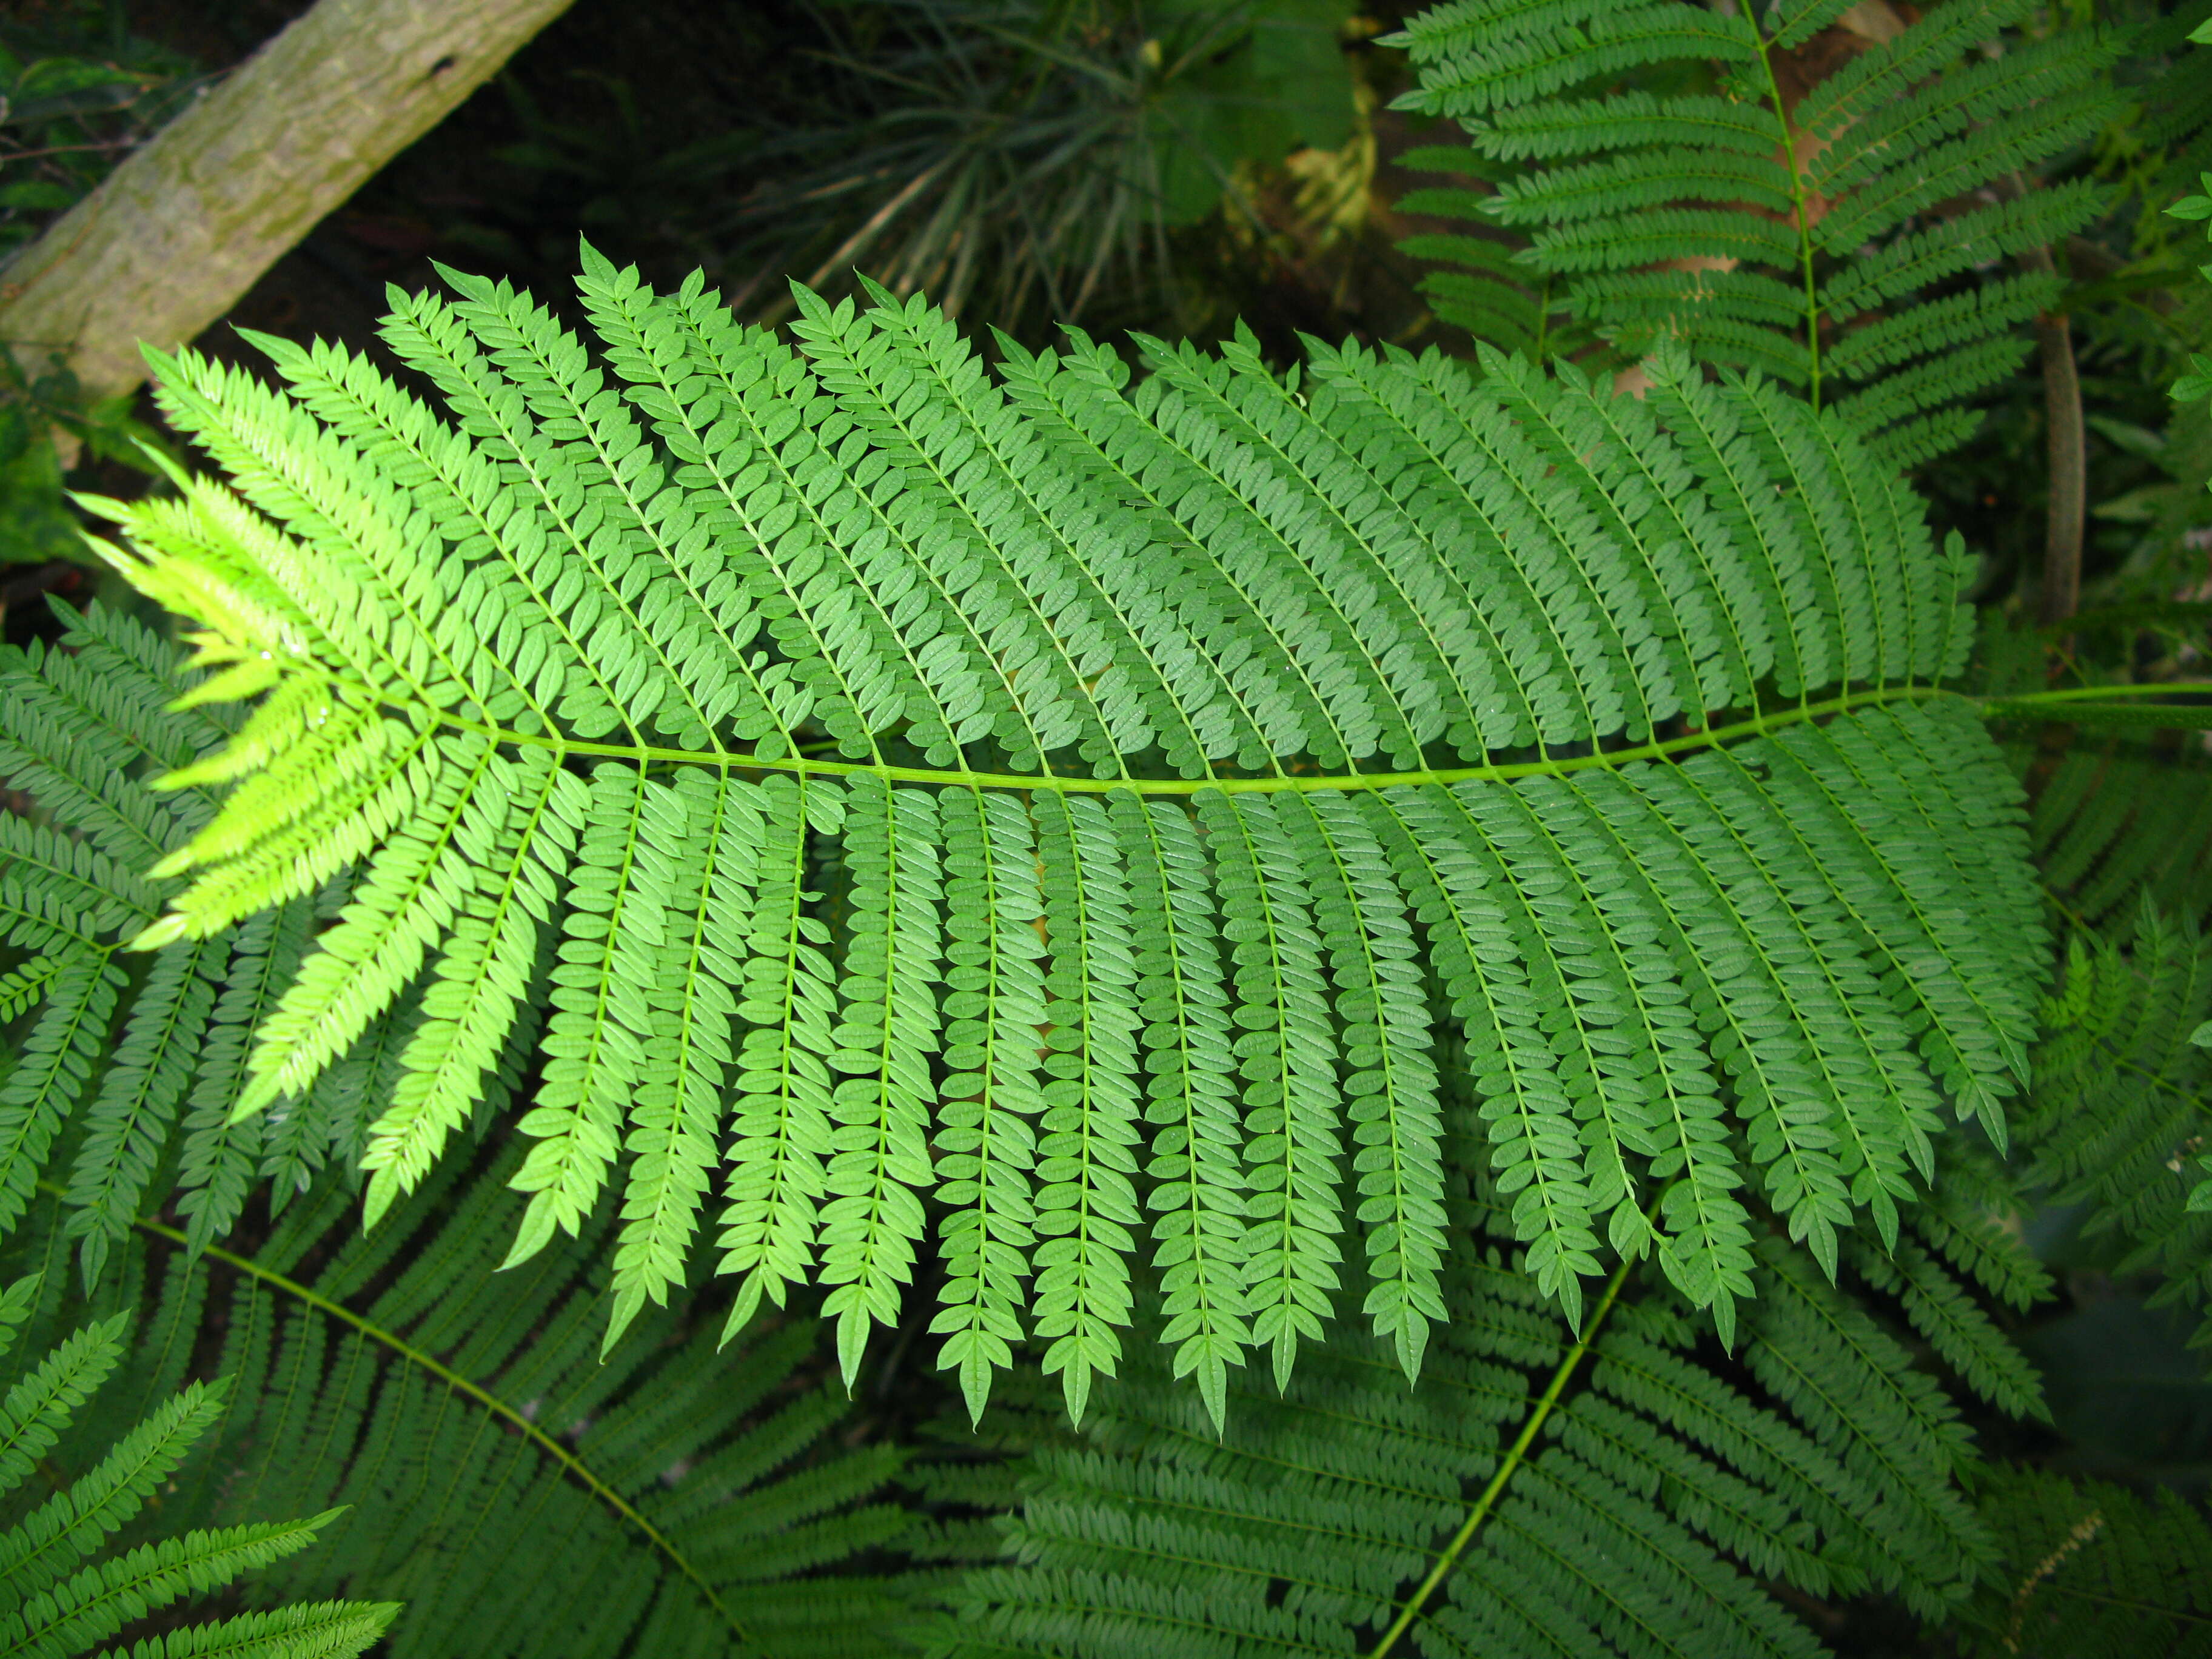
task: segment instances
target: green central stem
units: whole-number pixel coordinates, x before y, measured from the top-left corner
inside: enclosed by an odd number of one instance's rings
[[[1808,399],[1814,410],[1820,410],[1822,373],[1820,361],[1819,292],[1814,275],[1808,192],[1796,148],[1795,135],[1771,59],[1769,44],[1746,7],[1745,18],[1767,87],[1770,100],[1783,133],[1783,150],[1789,173],[1793,227],[1799,241],[1808,368]]]
[[[902,782],[1102,793],[1122,789],[1146,795],[1191,794],[1204,790],[1238,793],[1360,790],[1553,775],[1666,757],[1770,733],[1788,726],[1893,702],[1954,698],[1973,706],[1981,716],[2028,714],[2071,703],[2153,696],[2212,695],[2212,682],[2085,687],[1984,698],[1920,684],[1876,687],[1770,712],[1674,738],[1580,757],[1404,772],[1195,779],[1089,778],[1054,775],[963,772],[723,750],[691,750],[649,745],[598,743],[489,726],[433,710],[439,721],[502,743],[546,748],[562,756],[600,757],[647,764],[668,763],[830,775],[872,775]]]

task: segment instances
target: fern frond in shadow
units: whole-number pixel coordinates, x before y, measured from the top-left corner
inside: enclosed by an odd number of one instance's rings
[[[128,1346],[133,1318],[124,1311],[72,1331],[41,1352],[25,1350],[7,1359],[8,1389],[0,1407],[0,1636],[12,1650],[60,1659],[88,1653],[133,1632],[186,1595],[208,1595],[252,1573],[271,1583],[270,1567],[314,1547],[344,1513],[336,1507],[292,1522],[255,1520],[190,1531],[167,1500],[180,1466],[222,1421],[234,1397],[228,1382],[192,1382],[158,1401],[115,1436],[87,1438],[80,1415],[90,1400],[106,1390]],[[286,1605],[210,1622],[159,1629],[130,1647],[131,1659],[190,1659],[204,1655],[234,1659],[349,1659],[374,1645],[400,1609],[387,1602],[330,1601]],[[0,1288],[0,1355],[16,1349],[40,1300],[41,1280],[34,1274]],[[141,1516],[161,1522],[159,1531],[114,1553],[102,1554],[119,1531],[146,1531]]]
[[[1150,1364],[1099,1391],[1083,1436],[1052,1437],[1030,1460],[1000,1565],[967,1577],[931,1650],[941,1659],[1032,1653],[1096,1659],[1140,1651],[1173,1659],[1318,1654],[1812,1655],[1822,1650],[1798,1614],[1805,1601],[1891,1591],[1930,1618],[1960,1606],[1998,1553],[1963,1484],[1980,1468],[1954,1399],[1910,1362],[1907,1318],[1944,1353],[1972,1350],[2014,1410],[2037,1407],[2035,1376],[1980,1304],[1975,1278],[2021,1299],[2038,1292],[2040,1273],[2014,1242],[1987,1227],[1866,1253],[1875,1275],[1839,1291],[1802,1250],[1771,1236],[1759,1245],[1759,1295],[1746,1311],[1734,1361],[1699,1338],[1687,1306],[1649,1270],[1621,1269],[1578,1334],[1541,1303],[1511,1255],[1508,1216],[1494,1205],[1455,1216],[1469,1227],[1452,1261],[1450,1317],[1420,1382],[1410,1390],[1379,1346],[1346,1343],[1310,1358],[1286,1392],[1240,1386],[1223,1436]],[[1976,1194],[1944,1194],[1958,1216],[1980,1213]]]
[[[719,1352],[715,1334],[658,1314],[603,1364],[596,1311],[606,1268],[595,1237],[544,1253],[513,1273],[494,1275],[520,1203],[497,1179],[473,1183],[456,1162],[368,1237],[351,1225],[352,1194],[330,1179],[291,1206],[251,1253],[189,1250],[182,1230],[137,1222],[95,1304],[141,1307],[128,1374],[137,1395],[161,1398],[190,1375],[227,1379],[205,1411],[205,1443],[164,1490],[164,1524],[224,1525],[237,1515],[330,1509],[319,1550],[264,1577],[271,1591],[370,1594],[405,1603],[389,1636],[394,1655],[719,1656],[732,1652],[836,1658],[871,1651],[905,1606],[902,1581],[850,1568],[911,1528],[912,1514],[881,1495],[905,1455],[884,1445],[848,1449],[837,1438],[851,1408],[842,1389],[810,1370],[817,1328],[795,1319]],[[43,1197],[15,1243],[15,1258],[49,1261],[55,1288],[67,1278],[66,1209]],[[72,1316],[51,1291],[40,1322]]]
[[[2002,1469],[1983,1487],[1982,1513],[1996,1531],[2002,1554],[1999,1572],[1972,1612],[1984,1635],[1974,1651],[1980,1655],[2048,1654],[2070,1659],[2130,1659],[2149,1652],[2179,1659],[2202,1659],[2212,1648],[2212,1528],[2200,1508],[2171,1490],[2144,1494],[2106,1482],[2075,1480],[2047,1472]]]
[[[2172,918],[2212,921],[2212,770],[2202,756],[2123,738],[2076,740],[2039,786],[2028,820],[2033,855],[2044,884],[2069,924],[2125,945],[2143,914],[2145,900]]]
[[[2212,1053],[2191,1040],[2212,1016],[2212,948],[2191,919],[2166,915],[2145,896],[2131,928],[2118,941],[2092,936],[2073,939],[2062,986],[2048,1006],[2032,1088],[2019,1118],[2020,1145],[2033,1159],[2026,1179],[2056,1202],[2088,1206],[2087,1236],[2110,1237],[2119,1246],[2118,1270],[2154,1272],[2160,1279],[2151,1304],[2203,1308],[2212,1301],[2212,1166],[2203,1156],[2212,1139]],[[2212,1327],[2203,1327],[2193,1339],[2198,1346],[2212,1340]]]

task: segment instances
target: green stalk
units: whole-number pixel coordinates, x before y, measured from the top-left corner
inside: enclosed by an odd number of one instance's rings
[[[1783,131],[1784,158],[1789,169],[1793,228],[1799,241],[1809,370],[1807,397],[1814,410],[1820,410],[1821,380],[1820,329],[1820,307],[1814,274],[1807,191],[1795,149],[1795,136],[1771,60],[1769,45],[1747,9],[1745,15],[1773,111]]]
[[[1385,1659],[1469,1547],[1482,1525],[1492,1511],[1511,1477],[1526,1460],[1528,1451],[1583,1361],[1622,1289],[1632,1263],[1626,1258],[1616,1266],[1583,1333],[1562,1359],[1491,1480],[1471,1506],[1468,1517],[1425,1579],[1402,1605],[1396,1618],[1371,1650],[1367,1659]]]
[[[901,767],[863,762],[833,762],[793,755],[769,757],[742,751],[695,751],[649,745],[593,743],[490,726],[430,710],[440,722],[502,743],[548,748],[561,755],[613,758],[642,764],[672,763],[830,775],[871,774],[898,782],[1103,793],[1126,789],[1142,795],[1185,795],[1215,788],[1225,793],[1310,791],[1350,791],[1560,775],[1675,756],[1769,733],[1790,725],[1888,703],[1954,697],[1972,705],[1983,718],[2033,714],[2049,706],[2101,699],[2212,693],[2212,681],[2074,688],[1996,697],[1980,697],[1928,685],[1903,684],[1844,693],[1827,700],[1776,710],[1668,739],[1575,757],[1405,772],[1200,779],[1091,778],[1038,774],[995,774]]]

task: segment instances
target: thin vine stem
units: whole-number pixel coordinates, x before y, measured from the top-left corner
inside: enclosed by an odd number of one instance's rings
[[[1808,197],[1796,150],[1796,137],[1770,56],[1770,44],[1747,6],[1744,15],[1776,118],[1783,133],[1783,149],[1789,172],[1792,222],[1799,244],[1803,291],[1808,370],[1808,400],[1816,412],[1820,407],[1821,370],[1820,334],[1820,308],[1814,268],[1814,248],[1810,233]]]
[[[693,1586],[742,1644],[757,1650],[754,1638],[692,1564],[654,1525],[602,1480],[568,1448],[485,1389],[390,1331],[301,1283],[218,1245],[204,1245],[198,1253],[216,1260],[353,1328],[472,1400],[516,1431],[580,1481],[647,1538]],[[191,1249],[187,1233],[152,1218],[135,1218],[132,1224],[143,1231]],[[39,1188],[59,1199],[67,1196],[62,1186],[41,1180]]]
[[[1585,1357],[1623,1288],[1633,1262],[1625,1258],[1614,1268],[1583,1332],[1560,1362],[1494,1474],[1472,1506],[1467,1518],[1426,1577],[1405,1601],[1396,1617],[1370,1652],[1368,1659],[1386,1659],[1401,1637],[1421,1614],[1426,1604],[1458,1562],[1494,1509],[1510,1480],[1526,1460],[1530,1449]]]
[[[2108,697],[2119,698],[2158,696],[2212,696],[2212,682],[2146,682],[2124,684],[2087,685],[2027,693],[1970,699],[1990,709],[2008,712],[2015,708],[2035,708],[2051,704],[2075,702]]]

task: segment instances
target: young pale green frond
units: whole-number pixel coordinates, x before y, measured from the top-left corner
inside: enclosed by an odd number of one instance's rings
[[[1236,1383],[1224,1432],[1148,1358],[1097,1390],[1079,1437],[1041,1425],[998,1564],[969,1572],[929,1644],[937,1659],[1025,1653],[1084,1659],[1143,1651],[1176,1659],[1322,1654],[1815,1655],[1824,1650],[1773,1586],[1821,1599],[1886,1588],[1931,1616],[1960,1603],[1996,1556],[1996,1542],[1961,1490],[1978,1467],[1949,1397],[1910,1364],[1899,1305],[1884,1295],[1832,1289],[1806,1253],[1769,1236],[1753,1248],[1761,1297],[1742,1316],[1740,1365],[1720,1369],[1698,1347],[1687,1304],[1651,1275],[1622,1268],[1578,1335],[1541,1301],[1507,1255],[1512,1228],[1503,1208],[1456,1206],[1448,1311],[1419,1382],[1408,1390],[1386,1342],[1340,1342],[1308,1356],[1285,1391]],[[1973,1321],[1988,1317],[1948,1266],[1916,1249],[1910,1260],[1869,1243],[1864,1259],[1877,1292],[1903,1273]],[[2034,1379],[2007,1339],[1990,1330],[1983,1344],[2036,1395]]]
[[[222,1540],[252,1514],[319,1511],[318,1546],[260,1576],[286,1597],[373,1597],[395,1655],[718,1656],[738,1651],[801,1659],[869,1652],[868,1633],[897,1621],[908,1590],[898,1580],[850,1572],[849,1558],[893,1545],[915,1518],[882,1494],[904,1455],[894,1448],[842,1443],[843,1390],[794,1375],[817,1348],[811,1322],[781,1322],[747,1332],[738,1352],[718,1352],[715,1328],[647,1308],[635,1316],[646,1336],[599,1358],[606,1255],[629,1226],[606,1214],[508,1275],[493,1273],[526,1203],[505,1185],[521,1158],[512,1149],[482,1182],[448,1162],[366,1236],[348,1224],[353,1194],[331,1176],[289,1208],[251,1256],[214,1246],[196,1258],[173,1248],[185,1235],[160,1223],[137,1223],[94,1299],[142,1306],[133,1334],[127,1314],[97,1327],[125,1404],[173,1396],[207,1444],[176,1470],[142,1455],[112,1479],[104,1462],[48,1504],[88,1526],[159,1474],[163,1523]],[[18,1258],[66,1260],[65,1205],[43,1202],[10,1247]],[[283,1655],[343,1621],[327,1607],[308,1618],[238,1631]],[[70,1307],[48,1293],[33,1328],[70,1317]],[[222,1391],[179,1382],[204,1368],[229,1380]],[[109,1463],[168,1420],[158,1412]],[[56,1453],[64,1467],[82,1466],[75,1441]]]
[[[1996,259],[2054,245],[2096,212],[2098,192],[2083,185],[2022,192],[2021,176],[2081,145],[2118,107],[2106,74],[2117,49],[2092,32],[2066,30],[2039,41],[2008,35],[2031,9],[2021,0],[1950,0],[1883,43],[1866,45],[1802,95],[1781,60],[1836,17],[1838,5],[1741,7],[1721,15],[1688,0],[1630,6],[1595,0],[1531,8],[1517,0],[1465,0],[1420,14],[1400,36],[1421,74],[1404,106],[1462,120],[1474,147],[1461,171],[1492,179],[1488,191],[1421,191],[1415,209],[1508,227],[1528,239],[1514,258],[1527,287],[1553,284],[1579,321],[1633,356],[1675,341],[1704,360],[1761,371],[1844,413],[1889,465],[1913,465],[1963,440],[1973,421],[1960,403],[2011,374],[2027,349],[2020,325],[2055,302],[2061,282],[2046,270],[2003,276],[1978,274]],[[1424,239],[1417,251],[1495,282],[1513,243],[1473,237]],[[1723,94],[1607,88],[1628,67],[1717,76]],[[1531,349],[1527,326],[1493,334],[1445,299],[1439,313],[1509,349]],[[1972,286],[1938,294],[1936,285],[1972,272]],[[1537,334],[1536,356],[1561,346]]]
[[[1218,1415],[1233,1371],[1263,1347],[1279,1380],[1339,1317],[1367,1322],[1413,1373],[1443,1307],[1437,1016],[1468,1045],[1492,1164],[1543,1291],[1579,1320],[1589,1277],[1644,1253],[1728,1340],[1758,1277],[1750,1207],[1770,1204],[1827,1273],[1862,1219],[1891,1247],[1948,1109],[1996,1133],[2025,1072],[2042,935],[2014,785],[1969,705],[1939,688],[1964,659],[1960,547],[1936,548],[1917,505],[1844,422],[1755,377],[1712,383],[1679,350],[1658,355],[1642,403],[1571,371],[1324,348],[1279,374],[1241,337],[1216,356],[1152,343],[1148,376],[1083,337],[991,372],[924,302],[802,303],[796,347],[732,322],[697,281],[664,296],[591,255],[581,288],[607,366],[524,295],[457,276],[459,301],[403,299],[389,336],[451,405],[458,431],[339,352],[272,345],[284,392],[188,357],[161,363],[162,396],[238,481],[112,511],[131,544],[119,567],[185,614],[208,665],[252,664],[266,696],[228,747],[177,775],[234,781],[219,811],[162,859],[192,884],[120,902],[68,896],[123,881],[81,840],[49,850],[54,922],[24,949],[204,941],[148,1006],[82,1226],[110,1237],[176,1087],[161,1044],[220,983],[214,1019],[258,1038],[203,1059],[185,1121],[195,1243],[220,1232],[257,1167],[300,1178],[343,1142],[368,1167],[371,1221],[422,1183],[483,1093],[537,1049],[514,1266],[620,1196],[611,1338],[684,1281],[718,1181],[720,1268],[740,1280],[732,1328],[810,1278],[825,1288],[848,1379],[873,1326],[894,1323],[935,1213],[946,1274],[935,1327],[972,1407],[1033,1335],[1075,1409],[1118,1362],[1139,1255],[1160,1274],[1166,1345]],[[359,1077],[397,1073],[364,1125]]]
[[[10,1364],[15,1377],[0,1410],[0,1487],[9,1493],[0,1531],[0,1631],[12,1650],[62,1659],[95,1650],[127,1626],[189,1595],[205,1595],[310,1546],[340,1512],[332,1510],[297,1522],[249,1522],[218,1530],[177,1532],[112,1554],[100,1553],[156,1495],[171,1493],[189,1451],[215,1427],[225,1412],[226,1385],[194,1382],[167,1397],[105,1450],[72,1424],[124,1358],[131,1316],[121,1312],[72,1333],[41,1355]],[[242,1624],[236,1620],[176,1628],[136,1651],[264,1655],[272,1659],[347,1659],[374,1645],[399,1609],[392,1604],[348,1601],[279,1609]],[[0,1322],[12,1340],[27,1321],[42,1327],[52,1320],[61,1275],[31,1274],[0,1290]],[[41,1501],[21,1482],[61,1445],[71,1435],[59,1466],[84,1471]],[[164,1504],[161,1518],[173,1525],[178,1518]]]

